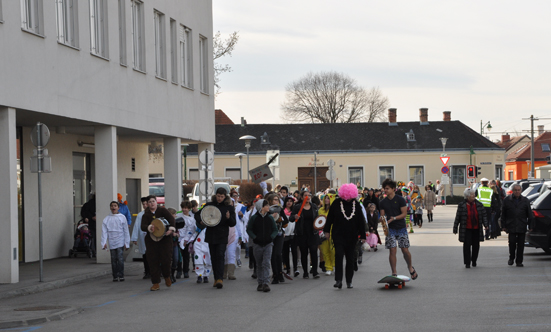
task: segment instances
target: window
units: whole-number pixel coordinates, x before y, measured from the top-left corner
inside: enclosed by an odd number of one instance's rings
[[[56,0],[56,8],[57,28],[58,40],[60,43],[75,47],[79,47],[78,40],[78,0]]]
[[[200,41],[199,45],[200,51],[200,75],[201,83],[200,81],[201,92],[208,94],[209,92],[208,61],[208,49],[207,38],[203,36],[200,36]]]
[[[507,180],[514,180],[514,172],[513,170],[509,170],[508,173],[509,179]]]
[[[145,72],[146,69],[145,64],[145,42],[144,33],[145,35],[144,26],[144,15],[143,2],[135,0],[132,0],[132,28],[133,50],[133,68],[140,71]]]
[[[126,36],[126,17],[125,4],[125,0],[118,0],[118,4],[119,26],[119,59],[121,65],[127,65],[127,59]]]
[[[542,152],[551,152],[550,145],[549,143],[543,143],[541,144]]]
[[[90,0],[90,19],[91,47],[91,53],[104,58],[108,58],[108,30],[107,7],[107,0]]]
[[[503,180],[503,165],[495,165],[495,179]]]
[[[348,173],[349,183],[356,185],[359,183],[360,186],[363,186],[363,167],[359,166],[361,167],[348,167]]]
[[[380,166],[379,169],[379,185],[382,185],[383,181],[388,178],[393,179],[394,179],[394,167],[392,166]]]
[[[465,185],[466,183],[466,166],[462,165],[459,166],[455,165],[449,168],[451,168],[452,182],[452,184],[457,185]]]
[[[193,87],[192,80],[192,52],[191,33],[190,29],[180,24],[179,31],[180,59],[181,77],[181,84],[186,87],[191,88]]]
[[[200,180],[199,175],[199,170],[196,168],[190,168],[188,172],[189,172],[188,177],[189,180]]]
[[[40,35],[43,35],[43,0],[21,0],[22,29],[26,31]]]
[[[177,84],[178,82],[178,75],[177,64],[178,60],[177,55],[178,42],[177,35],[177,25],[175,20],[171,18],[170,23],[170,36],[171,58],[171,82]]]
[[[416,141],[415,136],[415,135],[412,129],[410,129],[410,131],[406,133],[405,132],[407,139],[408,142],[412,142]]]
[[[157,11],[154,12],[155,34],[155,48],[156,70],[156,75],[161,78],[166,79],[166,38],[165,19],[165,15]]]
[[[230,178],[233,180],[240,180],[241,178],[241,172],[239,168],[226,168],[225,171],[225,177]]]
[[[409,181],[413,181],[414,184],[420,186],[424,186],[424,166],[409,166]]]

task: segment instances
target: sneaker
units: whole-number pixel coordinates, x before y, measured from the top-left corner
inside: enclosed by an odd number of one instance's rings
[[[258,284],[257,289],[257,291],[263,291],[263,285],[262,284]]]
[[[208,277],[204,276],[206,277],[203,277],[203,283],[209,283],[209,281]]]
[[[325,273],[327,276],[331,276],[332,275],[332,271],[328,271]]]
[[[120,280],[116,277],[114,277],[112,281],[114,282],[118,282]]]
[[[242,263],[240,259],[238,259],[237,262],[237,266],[240,267],[242,266]]]
[[[218,289],[224,288],[223,287],[223,280],[221,279],[219,279],[217,284],[216,287]]]
[[[317,274],[313,274],[313,278],[315,279],[319,279],[320,277],[319,273],[315,273]]]
[[[203,278],[200,276],[198,276],[197,279],[196,283],[197,282],[198,283],[202,283],[203,282]]]
[[[298,277],[300,274],[300,272],[298,271],[294,271],[294,277]]]
[[[270,290],[269,286],[267,285],[269,284],[265,284],[261,287],[263,287],[262,291],[265,292],[269,292]]]
[[[169,276],[168,278],[164,278],[165,280],[165,284],[167,287],[171,287],[172,283],[171,279]]]
[[[119,277],[119,282],[124,282],[125,280],[125,278],[123,277]]]

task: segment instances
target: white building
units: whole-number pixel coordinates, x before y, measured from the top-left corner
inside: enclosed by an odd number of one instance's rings
[[[47,148],[51,157],[53,171],[42,175],[44,242],[43,259],[65,256],[73,244],[74,221],[79,219],[80,208],[91,192],[96,192],[98,230],[104,217],[109,213],[108,206],[120,191],[128,201],[131,211],[148,192],[148,145],[155,141],[164,145],[165,177],[175,180],[166,183],[166,203],[177,207],[181,196],[181,143],[192,143],[211,150],[215,139],[212,43],[212,0],[0,0],[0,175],[0,226],[0,283],[18,282],[18,263],[39,260],[37,173],[30,173],[30,160],[34,147],[30,139],[31,131],[38,121],[50,127],[51,135]],[[108,253],[98,250],[98,262],[109,262]]]

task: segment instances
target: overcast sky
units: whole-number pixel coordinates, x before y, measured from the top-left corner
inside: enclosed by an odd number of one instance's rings
[[[481,1],[401,0],[342,0],[338,1],[290,0],[267,1],[249,0],[213,0],[214,29],[227,36],[230,32],[239,31],[240,39],[232,57],[222,58],[220,62],[229,64],[234,70],[221,76],[222,93],[217,97],[216,108],[220,108],[237,124],[243,115],[249,123],[281,123],[281,105],[285,98],[285,86],[309,72],[334,71],[345,73],[367,88],[378,86],[389,99],[391,107],[397,108],[398,121],[418,121],[419,108],[429,107],[429,120],[442,120],[442,111],[452,111],[452,120],[460,120],[479,132],[481,120],[492,123],[491,140],[499,139],[502,132],[514,133],[529,129],[531,122],[521,120],[532,115],[551,119],[551,1],[485,0]],[[551,120],[535,121],[551,131]]]

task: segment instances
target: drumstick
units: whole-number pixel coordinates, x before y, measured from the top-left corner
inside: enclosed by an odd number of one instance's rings
[[[297,221],[300,217],[306,202],[309,200],[309,196],[305,196],[307,197],[304,199],[297,215]]]

